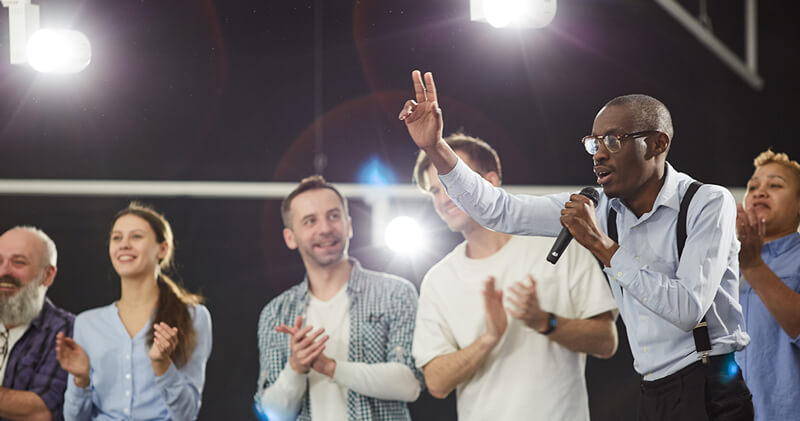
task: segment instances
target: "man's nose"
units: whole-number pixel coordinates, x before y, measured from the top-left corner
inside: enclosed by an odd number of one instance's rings
[[[608,150],[604,142],[598,142],[597,149],[593,156],[593,160],[595,164],[599,163],[604,162],[608,160],[610,152]]]

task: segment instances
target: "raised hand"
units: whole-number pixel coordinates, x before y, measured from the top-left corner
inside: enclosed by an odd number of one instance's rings
[[[56,357],[62,369],[74,376],[74,380],[76,385],[82,388],[88,387],[90,382],[90,361],[88,355],[82,347],[71,338],[65,336],[63,332],[58,332],[56,336]]]
[[[178,344],[178,329],[170,326],[162,321],[154,325],[154,332],[153,343],[149,351],[149,357],[151,361],[163,363],[170,359],[171,354],[173,353]]]
[[[412,75],[416,99],[407,101],[399,115],[399,119],[404,121],[411,137],[417,146],[422,149],[429,149],[437,145],[442,136],[443,124],[442,112],[438,104],[436,88],[432,73],[428,72],[424,74],[424,82],[419,70],[413,70]]]
[[[498,343],[502,337],[507,327],[508,322],[505,309],[503,306],[503,291],[495,289],[495,277],[489,277],[484,285],[483,295],[486,314],[486,332],[484,336],[494,345]]]
[[[541,309],[536,290],[536,283],[532,275],[529,274],[530,286],[520,282],[515,283],[510,289],[511,294],[507,298],[509,302],[515,309],[508,309],[509,313],[515,318],[523,322],[529,327],[540,332],[546,329],[549,314]]]
[[[312,326],[302,327],[302,316],[298,316],[293,327],[285,325],[276,326],[275,331],[288,334],[291,336],[290,340],[291,354],[289,362],[293,370],[300,374],[305,374],[309,372],[312,365],[322,353],[325,348],[325,342],[330,338],[327,335],[320,337],[325,330],[321,328],[311,334]]]
[[[736,220],[737,236],[741,244],[739,255],[740,269],[746,269],[754,267],[764,263],[761,256],[765,233],[765,219],[758,217],[754,209],[746,210],[738,203]]]

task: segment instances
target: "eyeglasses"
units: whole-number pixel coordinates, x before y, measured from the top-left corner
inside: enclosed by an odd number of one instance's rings
[[[585,150],[591,155],[596,154],[599,148],[600,143],[604,144],[608,151],[612,153],[620,152],[622,140],[634,139],[648,136],[654,134],[659,133],[663,134],[663,132],[655,130],[646,130],[648,131],[643,131],[626,134],[618,135],[613,134],[597,136],[592,135],[583,137],[580,142],[584,145]]]

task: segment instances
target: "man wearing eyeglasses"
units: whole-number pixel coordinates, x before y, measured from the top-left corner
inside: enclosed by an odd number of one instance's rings
[[[753,408],[750,394],[732,357],[749,343],[738,298],[738,242],[735,235],[736,204],[731,194],[723,187],[708,185],[698,187],[686,210],[680,211],[682,200],[695,180],[677,171],[665,160],[674,134],[669,110],[659,101],[646,95],[627,95],[610,100],[596,115],[591,135],[582,139],[583,146],[592,157],[598,184],[603,187],[596,207],[587,196],[566,193],[544,196],[511,195],[489,183],[466,166],[442,139],[443,122],[432,73],[412,72],[416,99],[407,101],[399,116],[406,124],[413,141],[430,157],[449,196],[480,224],[497,231],[514,234],[555,236],[565,226],[577,242],[588,249],[602,262],[627,329],[635,368],[642,377],[638,419],[643,420],[753,420]],[[680,227],[685,227],[684,243],[680,246]],[[685,215],[685,226],[679,220],[679,215]],[[616,232],[617,241],[607,234]]]
[[[67,376],[57,362],[55,351],[55,338],[59,331],[71,337],[74,315],[56,307],[45,295],[48,287],[53,283],[56,272],[57,250],[52,240],[41,230],[31,227],[14,227],[0,236],[0,383],[0,419],[15,420],[63,420],[62,409]]]

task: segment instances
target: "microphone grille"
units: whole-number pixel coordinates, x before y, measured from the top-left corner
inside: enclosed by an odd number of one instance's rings
[[[596,188],[592,187],[584,187],[580,192],[580,194],[585,196],[591,199],[592,200],[594,205],[597,205],[598,202],[600,197],[600,193],[599,192]]]

